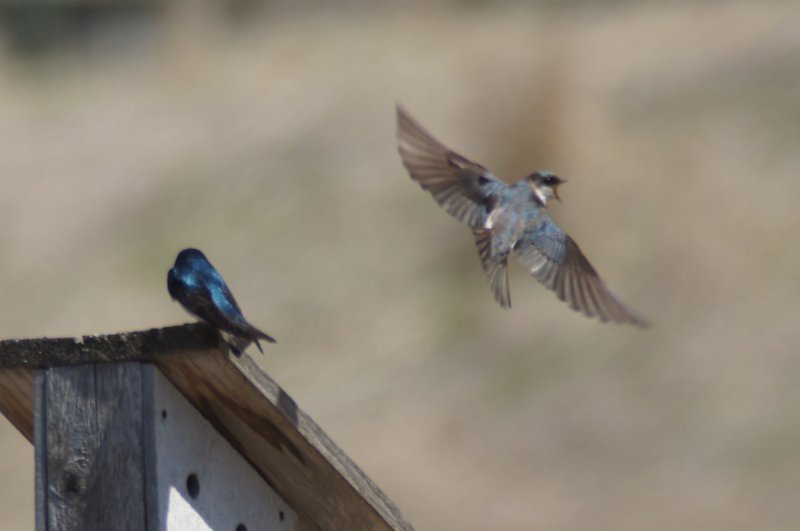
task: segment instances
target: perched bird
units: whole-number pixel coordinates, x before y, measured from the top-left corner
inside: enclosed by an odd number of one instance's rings
[[[179,302],[186,310],[230,337],[229,343],[238,354],[253,341],[263,354],[259,339],[263,339],[271,343],[276,343],[275,339],[248,323],[234,297],[222,277],[201,251],[188,247],[179,253],[173,267],[168,271],[167,285],[170,296]]]
[[[471,228],[483,267],[497,301],[504,309],[511,306],[507,275],[508,256],[513,253],[535,278],[575,310],[600,320],[646,326],[646,321],[635,312],[621,303],[609,290],[574,241],[555,223],[546,209],[547,202],[552,196],[559,200],[558,187],[566,181],[551,173],[544,171],[535,172],[511,185],[502,182],[487,169],[449,149],[431,136],[398,105],[397,110],[398,148],[403,164],[412,178],[425,190],[431,193],[438,204],[454,217]]]

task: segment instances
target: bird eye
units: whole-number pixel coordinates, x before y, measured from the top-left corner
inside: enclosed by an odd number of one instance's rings
[[[550,185],[551,186],[557,183],[555,177],[551,176],[547,176],[549,177],[545,177],[544,182],[546,185]]]

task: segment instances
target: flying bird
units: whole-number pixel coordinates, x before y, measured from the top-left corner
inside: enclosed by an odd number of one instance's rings
[[[168,272],[167,285],[169,293],[173,299],[178,301],[187,311],[205,322],[213,326],[229,338],[230,345],[237,354],[244,350],[251,342],[255,342],[259,350],[264,353],[258,340],[262,339],[272,343],[277,342],[274,338],[248,323],[234,297],[222,277],[201,251],[188,247],[179,253],[172,268]]]
[[[447,148],[422,128],[402,107],[397,106],[398,149],[404,166],[413,180],[430,193],[442,209],[471,228],[483,268],[495,298],[502,308],[510,308],[511,304],[507,274],[508,258],[512,254],[547,288],[553,291],[574,310],[606,322],[627,323],[644,327],[647,321],[621,302],[607,287],[575,242],[553,220],[546,207],[548,200],[553,197],[559,200],[558,189],[566,181],[547,171],[537,171],[510,185],[498,179],[486,168]]]

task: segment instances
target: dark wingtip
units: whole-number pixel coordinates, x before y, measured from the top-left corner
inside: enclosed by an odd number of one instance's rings
[[[622,325],[626,324],[635,326],[642,329],[646,329],[650,327],[651,323],[643,317],[629,308],[623,306],[621,308],[624,310],[624,314],[617,316],[610,316],[606,319],[601,319],[601,321],[611,321],[617,324]]]

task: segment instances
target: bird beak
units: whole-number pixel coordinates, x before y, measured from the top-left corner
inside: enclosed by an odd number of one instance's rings
[[[559,202],[563,202],[562,201],[558,194],[558,187],[563,184],[569,181],[565,180],[567,179],[562,179],[560,183],[553,189],[554,196]]]

